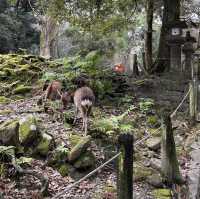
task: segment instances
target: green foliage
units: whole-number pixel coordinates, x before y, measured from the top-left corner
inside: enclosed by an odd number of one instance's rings
[[[0,161],[3,159],[9,159],[10,160],[15,157],[15,147],[13,146],[0,146],[0,157],[1,157]]]
[[[123,133],[132,132],[134,128],[133,125],[134,124],[131,124],[129,120],[127,120],[126,116],[136,108],[134,106],[130,106],[123,114],[117,116],[113,115],[109,116],[111,117],[107,117],[100,119],[102,118],[96,118],[93,122],[93,130],[108,134],[119,133]]]
[[[139,106],[141,111],[144,113],[148,113],[152,111],[151,110],[154,106],[154,100],[150,98],[140,98]]]

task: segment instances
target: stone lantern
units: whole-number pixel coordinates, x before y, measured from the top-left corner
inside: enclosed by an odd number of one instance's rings
[[[185,63],[182,68],[182,70],[184,73],[187,72],[190,74],[192,74],[189,72],[193,71],[192,64],[192,56],[195,51],[194,49],[194,45],[192,44],[196,43],[196,39],[190,35],[190,31],[187,31],[186,34],[185,41],[186,41],[183,46],[182,49],[182,50],[185,55]],[[193,72],[192,73],[193,75]]]
[[[183,35],[183,29],[186,29],[187,27],[187,25],[185,21],[184,21],[176,20],[178,21],[174,21],[168,24],[169,32],[169,34],[167,38],[167,42],[170,47],[170,67],[171,69],[180,70],[181,68],[181,49],[182,43],[183,45],[185,41],[185,37]]]

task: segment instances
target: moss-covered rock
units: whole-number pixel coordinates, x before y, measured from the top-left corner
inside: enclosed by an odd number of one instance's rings
[[[78,143],[82,138],[82,136],[75,134],[71,134],[69,138],[69,140],[71,147],[74,147],[77,143],[78,145]]]
[[[10,99],[5,97],[6,96],[0,96],[0,104],[7,104],[11,102],[11,100]]]
[[[74,162],[73,166],[77,169],[81,169],[80,170],[89,168],[94,166],[95,164],[95,158],[94,154],[90,151],[88,151],[84,153]]]
[[[21,142],[24,146],[25,145],[30,142],[31,142],[37,137],[38,133],[37,125],[36,120],[36,119],[33,115],[29,115],[29,116],[23,118],[19,120],[19,125],[20,123],[19,130],[19,136],[20,144]]]
[[[153,195],[155,199],[171,199],[172,198],[171,195],[171,190],[169,189],[156,189],[152,191],[152,195]]]
[[[68,159],[70,163],[71,162],[72,163],[73,162],[79,158],[81,154],[83,154],[89,146],[91,141],[91,136],[87,136],[85,137],[84,137],[73,147],[69,153]]]
[[[46,156],[52,147],[53,145],[53,140],[52,136],[48,135],[50,134],[42,133],[41,136],[40,140],[38,144],[35,148],[35,152],[41,155]]]
[[[0,140],[3,144],[8,145],[18,146],[19,144],[19,135],[18,131],[19,127],[19,122],[16,120],[10,120],[8,121],[7,121],[0,125]]]
[[[14,94],[24,94],[31,91],[32,89],[32,87],[23,85],[20,85],[16,87],[13,91]]]
[[[149,149],[156,150],[160,148],[161,144],[161,138],[157,137],[152,137],[154,138],[150,138],[146,140],[146,144]]]
[[[146,178],[154,173],[153,169],[149,168],[150,167],[145,167],[145,166],[141,164],[136,162],[134,165],[134,167],[133,171],[134,175],[133,174],[134,181],[142,181],[146,180]]]

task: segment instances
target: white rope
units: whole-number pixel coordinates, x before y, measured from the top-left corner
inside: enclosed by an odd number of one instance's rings
[[[183,103],[186,99],[190,92],[191,88],[189,88],[188,92],[186,94],[183,98],[179,105],[177,107],[174,111],[170,116],[171,118],[174,117],[179,108],[181,107]]]
[[[110,159],[100,166],[85,176],[77,181],[70,185],[65,189],[64,190],[53,197],[52,198],[52,199],[56,199],[57,198],[66,192],[70,189],[72,188],[81,182],[88,178],[101,169],[109,163],[118,157],[121,153],[120,151],[119,153],[118,153]]]
[[[150,134],[149,134],[141,139],[142,140],[136,141],[135,146],[136,146],[144,141],[152,136],[152,134],[154,134],[158,132],[161,128],[161,126],[155,130]]]
[[[52,198],[52,199],[56,199],[57,198],[66,192],[70,189],[74,187],[78,184],[85,180],[94,174],[105,166],[112,161],[118,157],[121,153],[120,151],[119,153],[118,153],[110,159],[100,166],[82,178],[70,185],[65,189],[64,190],[53,197]],[[135,143],[135,146],[139,145],[141,143],[147,139],[153,135],[151,134],[154,134],[158,132],[162,127],[161,125],[160,127],[155,130],[150,134],[149,134],[140,140]],[[190,89],[189,89],[185,96],[184,96],[182,100],[175,110],[174,111],[170,116],[171,117],[173,117],[181,106],[189,94],[190,93]]]
[[[190,92],[190,91],[191,87],[183,98],[182,100],[177,107],[170,116],[171,118],[174,117],[178,110],[182,105],[183,103],[186,99]],[[150,134],[149,134],[140,140],[135,143],[135,147],[136,146],[152,136],[152,134],[157,133],[162,127],[161,126],[158,128]]]

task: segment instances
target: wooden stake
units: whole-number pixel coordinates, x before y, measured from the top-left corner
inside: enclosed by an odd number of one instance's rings
[[[117,173],[118,178],[117,185],[118,199],[133,199],[133,135],[127,134],[121,134],[118,139],[119,149],[119,150],[121,153],[121,154],[118,159],[118,175]]]
[[[164,179],[164,180],[168,185],[177,184],[182,184],[183,182],[183,180],[179,170],[179,166],[176,154],[176,149],[175,144],[172,127],[171,118],[169,114],[167,114],[163,116],[162,130],[163,130],[162,138],[162,142],[161,155],[162,163],[161,168]]]

